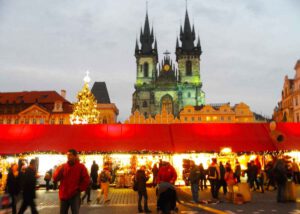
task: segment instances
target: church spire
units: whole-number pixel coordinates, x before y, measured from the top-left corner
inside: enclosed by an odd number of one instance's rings
[[[151,31],[150,32],[150,27],[148,15],[148,8],[146,11],[146,15],[145,19],[144,28],[143,30],[141,29],[140,37],[141,49],[142,54],[151,54],[152,52],[152,45],[154,41],[153,30],[153,26]]]
[[[185,50],[192,50],[194,47],[195,34],[194,25],[192,31],[189,19],[188,11],[186,9],[183,31],[181,26],[180,35],[180,39],[182,43],[182,49]]]

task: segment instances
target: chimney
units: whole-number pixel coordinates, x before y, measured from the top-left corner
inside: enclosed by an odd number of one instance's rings
[[[61,96],[64,98],[66,98],[66,90],[62,89],[61,92]]]

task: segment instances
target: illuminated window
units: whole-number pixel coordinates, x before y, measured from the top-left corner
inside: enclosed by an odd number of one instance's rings
[[[206,118],[206,121],[210,121],[211,119],[210,115],[209,117],[208,115]]]
[[[191,120],[194,121],[194,117],[191,117]]]
[[[213,116],[213,121],[216,121],[217,120],[217,116]]]
[[[64,118],[60,118],[59,123],[60,124],[64,124]]]
[[[186,60],[186,74],[187,76],[191,76],[192,74],[192,62],[188,60],[187,62]]]
[[[53,117],[50,122],[50,124],[55,124],[55,119]]]
[[[144,77],[148,77],[149,73],[149,64],[146,62],[145,61],[143,69],[144,73]]]

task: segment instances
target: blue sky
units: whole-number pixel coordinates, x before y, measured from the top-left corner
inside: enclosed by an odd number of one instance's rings
[[[136,71],[134,54],[135,40],[144,22],[146,3],[140,0],[53,0],[49,1],[31,0],[22,1],[18,0],[0,0],[0,91],[47,90],[67,89],[67,98],[71,101],[75,101],[77,92],[82,88],[85,71],[90,70],[92,81],[106,81],[111,99],[116,104],[120,111],[119,120],[123,121],[129,116]],[[293,77],[295,73],[293,68],[296,62],[300,57],[300,29],[299,25],[300,17],[300,1],[296,0],[209,0],[188,0],[188,9],[191,21],[195,26],[195,30],[200,36],[203,53],[201,57],[201,75],[207,103],[217,103],[230,102],[234,104],[242,101],[248,104],[253,111],[270,116],[280,97],[284,76]],[[185,10],[185,0],[148,0],[150,22],[153,26],[158,42],[158,50],[161,56],[166,49],[172,53],[171,57],[175,61],[175,41],[184,18]]]

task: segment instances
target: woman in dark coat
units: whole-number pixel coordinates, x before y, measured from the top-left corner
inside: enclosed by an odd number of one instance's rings
[[[11,168],[9,170],[8,177],[7,175],[6,191],[10,196],[12,200],[12,213],[15,214],[17,213],[16,210],[17,197],[20,192],[20,177],[17,164],[12,164]]]
[[[137,183],[138,201],[138,211],[141,212],[147,212],[145,213],[151,212],[148,207],[148,198],[147,194],[146,183],[149,178],[150,177],[146,176],[145,170],[145,166],[142,166],[136,173],[136,174],[135,178]],[[142,209],[141,200],[142,202],[142,197],[144,197],[144,210]]]

